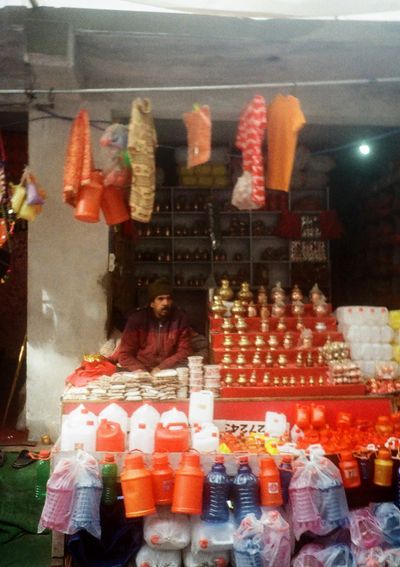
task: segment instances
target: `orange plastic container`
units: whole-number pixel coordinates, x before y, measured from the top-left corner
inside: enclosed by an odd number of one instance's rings
[[[155,502],[158,505],[172,504],[174,481],[174,473],[169,463],[168,456],[166,453],[159,453],[153,455],[151,472],[152,478],[153,493]]]
[[[283,504],[280,476],[278,468],[273,458],[269,457],[260,459],[260,471],[259,476],[260,484],[261,506],[279,506]]]
[[[164,425],[158,422],[155,433],[155,452],[184,452],[189,450],[190,444],[190,431],[188,425],[185,423],[171,423]]]
[[[120,424],[115,422],[109,421],[106,419],[101,419],[101,420],[96,433],[96,451],[115,452],[123,452],[125,449],[125,435],[121,428]]]
[[[202,497],[203,491],[204,473],[200,465],[200,454],[187,452],[182,455],[181,463],[175,475],[175,479],[171,512],[178,513],[200,515],[202,511]]]
[[[123,189],[109,185],[104,187],[101,203],[101,208],[107,225],[115,225],[129,220],[130,216],[129,209],[127,203],[125,202]]]
[[[152,514],[156,512],[153,493],[151,472],[144,465],[143,457],[139,454],[128,454],[125,460],[123,469],[120,476],[122,492],[124,498],[125,514],[127,518],[144,516]]]
[[[309,428],[310,424],[310,416],[311,410],[310,406],[309,406],[302,404],[296,404],[296,410],[295,423],[300,429],[304,430]]]
[[[325,426],[326,422],[325,411],[325,406],[320,404],[312,404],[311,407],[311,425],[316,429],[321,429]]]
[[[104,189],[103,182],[103,173],[99,170],[95,170],[91,172],[90,184],[81,186],[78,197],[75,214],[75,218],[81,221],[92,223],[99,222],[100,218],[100,206]]]
[[[344,451],[340,453],[340,457],[339,468],[342,476],[343,484],[345,488],[355,488],[361,486],[361,481],[359,468],[357,460],[352,455],[351,451]]]

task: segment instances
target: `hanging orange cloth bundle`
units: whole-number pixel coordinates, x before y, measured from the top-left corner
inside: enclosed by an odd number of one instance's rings
[[[183,118],[187,131],[188,153],[187,167],[190,168],[205,163],[210,160],[211,152],[211,116],[209,106],[201,106],[190,112],[184,113]]]
[[[87,110],[81,109],[72,124],[65,160],[64,169],[63,196],[64,201],[72,206],[76,205],[81,186],[90,183],[91,172],[92,168],[92,157],[89,116]]]

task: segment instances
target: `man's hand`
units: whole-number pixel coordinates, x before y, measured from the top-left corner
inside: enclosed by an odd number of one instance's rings
[[[160,372],[161,369],[158,367],[156,367],[152,369],[151,373],[153,376],[159,372]]]

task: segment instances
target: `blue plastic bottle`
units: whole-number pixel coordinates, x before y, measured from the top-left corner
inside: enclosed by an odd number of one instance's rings
[[[261,509],[259,504],[260,500],[259,495],[259,483],[257,477],[253,474],[248,462],[248,456],[239,457],[239,466],[238,471],[233,481],[232,493],[234,508],[234,517],[237,524],[239,524],[246,515],[253,513],[257,518],[261,518]]]
[[[288,455],[284,455],[279,466],[279,471],[281,483],[281,490],[282,494],[283,504],[286,505],[289,499],[289,487],[293,474],[292,457]]]
[[[220,523],[228,521],[229,517],[229,511],[227,501],[229,497],[230,487],[230,480],[226,472],[224,464],[224,458],[221,454],[215,457],[215,462],[205,479],[203,494],[203,512],[201,517],[202,521]]]

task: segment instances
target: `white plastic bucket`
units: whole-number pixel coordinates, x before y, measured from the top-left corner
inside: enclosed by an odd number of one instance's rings
[[[199,426],[193,427],[191,431],[192,447],[194,449],[201,453],[208,453],[217,451],[219,446],[219,431],[217,426],[212,423],[206,423]]]
[[[104,408],[99,414],[99,419],[106,419],[109,421],[119,423],[122,431],[126,434],[128,430],[128,415],[126,411],[119,405],[115,403],[111,403]]]
[[[95,445],[97,424],[92,418],[84,422],[80,414],[72,415],[70,414],[64,417],[61,430],[61,434],[60,451],[74,451],[77,445],[82,445],[82,448],[89,453],[95,450]]]
[[[189,423],[192,425],[197,424],[208,423],[213,421],[214,408],[214,397],[212,392],[207,390],[202,390],[198,392],[193,392],[190,394],[189,407]]]
[[[150,427],[150,428],[155,429],[157,425],[160,420],[160,415],[158,411],[154,407],[146,403],[142,405],[138,409],[133,412],[130,418],[130,429],[135,428],[139,423],[144,423]]]
[[[146,454],[150,454],[154,452],[155,434],[155,430],[146,423],[139,423],[131,427],[129,435],[129,451],[135,450],[139,450]]]
[[[187,415],[182,411],[177,410],[175,407],[170,410],[166,411],[161,414],[160,421],[164,427],[170,424],[188,424]]]

